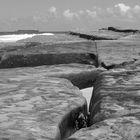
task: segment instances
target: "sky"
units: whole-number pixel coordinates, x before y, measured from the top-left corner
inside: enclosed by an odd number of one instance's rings
[[[44,31],[60,31],[79,30],[83,31],[87,30],[91,31],[110,26],[120,27],[125,28],[129,28],[140,29],[140,0],[0,0],[0,31],[12,31],[22,29],[32,29]]]

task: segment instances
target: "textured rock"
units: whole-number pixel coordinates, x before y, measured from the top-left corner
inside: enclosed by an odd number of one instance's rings
[[[94,66],[81,64],[62,64],[60,65],[47,66],[31,67],[22,68],[6,69],[1,69],[0,72],[0,77],[2,81],[7,79],[12,78],[16,80],[30,79],[35,78],[48,77],[53,77],[64,78],[70,80],[73,84],[81,89],[86,88],[92,86],[94,81],[95,81],[97,75],[98,75],[104,70],[100,68],[96,69]]]
[[[79,33],[75,32],[71,32],[68,34],[78,36],[81,38],[87,39],[90,40],[113,40],[117,38],[114,38],[111,36],[104,35],[99,33],[101,32],[79,32],[81,33],[77,32]]]
[[[126,67],[125,68],[125,69],[132,70],[136,70],[140,69],[140,60],[135,61],[134,63],[130,64]]]
[[[0,68],[6,68],[23,67],[32,66],[49,65],[60,64],[77,63],[88,64],[97,65],[96,63],[97,59],[95,53],[95,49],[93,46],[92,42],[89,42],[85,41],[83,42],[77,42],[71,43],[73,42],[68,43],[52,44],[37,44],[33,43],[22,45],[6,47],[0,49]]]
[[[140,118],[134,117],[128,116],[130,117],[121,117],[110,119],[108,119],[93,125],[91,127],[82,129],[81,130],[77,132],[69,138],[67,139],[70,140],[139,140],[140,138]]]
[[[58,78],[42,77],[39,78],[39,76],[26,78],[22,77],[18,77],[18,72],[16,76],[7,76],[7,78],[4,78],[4,75],[0,75],[1,76],[0,81],[0,139],[3,140],[52,140],[54,139],[59,140],[64,137],[68,136],[75,131],[76,127],[76,121],[79,117],[79,113],[83,113],[86,117],[87,109],[87,104],[85,98],[82,96],[80,91],[75,87],[67,80]]]
[[[130,71],[125,71],[125,70],[122,72],[106,72],[102,74],[99,76],[94,84],[94,89],[90,105],[90,109],[89,109],[91,113],[90,120],[91,121],[90,123],[92,124],[96,122],[110,118],[118,117],[123,116],[129,116],[127,115],[135,116],[135,114],[140,113],[140,70]]]
[[[67,139],[70,140],[139,140],[140,138],[140,70],[126,71],[127,70],[122,71],[121,69],[121,72],[117,71],[107,72],[102,73],[99,77],[97,77],[95,84],[94,82],[94,87],[93,94],[91,99],[89,111],[90,111],[90,118],[89,118],[91,126],[89,128],[85,128],[78,131],[69,138]]]
[[[140,32],[139,30],[131,29],[124,29],[113,27],[108,27],[108,31],[109,30],[117,32],[132,33],[135,33]]]
[[[135,33],[137,34],[134,34],[123,37],[119,38],[122,40],[127,40],[140,41],[140,33]]]
[[[139,56],[140,48],[140,41],[133,41],[121,40],[117,40],[115,41],[103,41],[97,42],[98,49],[98,53],[100,58],[102,62],[104,62],[106,66],[115,65],[113,66],[119,67],[123,67],[124,65],[129,65],[129,63],[134,62],[134,59],[140,59],[140,54]],[[127,63],[128,61],[128,64]]]

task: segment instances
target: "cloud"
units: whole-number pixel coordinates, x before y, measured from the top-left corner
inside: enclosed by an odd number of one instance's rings
[[[96,11],[86,10],[87,15],[93,18],[95,18],[97,16],[97,12]]]
[[[104,19],[111,19],[120,20],[124,21],[122,20],[129,21],[135,21],[139,19],[140,17],[140,6],[138,5],[136,5],[133,7],[129,5],[127,5],[124,3],[119,3],[113,6],[114,7],[109,7],[103,8],[96,6],[94,6],[90,9],[79,9],[79,10],[74,12],[69,9],[63,11],[63,13],[62,13],[65,18],[69,20],[77,19],[81,21],[82,20],[83,22],[83,19],[87,20],[96,18],[96,20],[101,21]]]
[[[114,12],[113,8],[107,8],[106,10],[107,14],[114,16]]]
[[[117,9],[118,7],[121,13],[122,11],[122,15],[123,14],[127,12],[131,9],[131,7],[126,5],[123,3],[118,3],[120,4],[116,4],[115,6]]]
[[[135,7],[128,6],[130,5],[126,5],[123,3],[119,3],[117,4],[112,7],[107,8],[106,10],[107,14],[115,18],[120,18],[122,20],[127,20],[125,19],[132,20],[132,22],[135,18],[135,21],[138,16],[139,18],[140,12],[140,6],[138,5],[133,6]]]
[[[70,20],[74,19],[75,18],[80,20],[80,19],[88,17],[93,18],[97,17],[97,13],[96,10],[88,10],[90,9],[85,10],[81,10],[74,12],[73,12],[69,9],[68,9],[63,12],[63,16]]]
[[[53,6],[49,8],[49,12],[52,14],[56,15],[57,14],[57,10],[56,7]]]
[[[84,15],[85,12],[83,10],[79,10],[79,12],[77,12],[81,15]]]
[[[140,13],[140,6],[138,5],[136,5],[133,9],[135,13]]]
[[[63,12],[64,17],[65,17],[70,20],[72,20],[74,18],[79,18],[79,17],[78,13],[71,12],[70,9],[68,9]]]
[[[36,22],[40,21],[41,19],[41,17],[39,16],[33,16],[33,21]]]

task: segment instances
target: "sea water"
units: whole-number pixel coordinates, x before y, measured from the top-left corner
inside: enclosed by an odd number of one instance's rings
[[[13,42],[14,42],[24,39],[31,38],[38,35],[38,36],[41,35],[51,36],[55,34],[51,33],[43,33],[41,34],[18,34],[4,35],[0,35],[0,41],[1,43],[5,43],[10,42],[8,43]]]

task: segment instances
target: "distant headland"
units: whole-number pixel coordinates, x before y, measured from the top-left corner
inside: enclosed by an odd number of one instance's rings
[[[6,31],[0,32],[0,35],[5,35],[18,34],[36,34],[49,33],[56,33],[54,34],[61,33],[67,33],[67,31],[46,31],[32,30],[18,30],[16,31]]]

